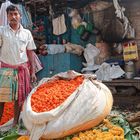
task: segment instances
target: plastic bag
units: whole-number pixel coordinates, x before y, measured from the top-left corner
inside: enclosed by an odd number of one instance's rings
[[[124,75],[125,73],[121,68],[119,65],[115,66],[116,65],[110,66],[110,64],[104,62],[95,73],[97,75],[97,79],[99,80],[110,81],[113,79],[119,78],[120,77]]]
[[[83,67],[82,72],[90,70],[90,71],[93,70],[94,70],[94,68],[96,57],[100,52],[98,48],[97,48],[93,45],[89,43],[90,44],[87,44],[85,49],[84,52],[84,56],[86,60],[87,64],[85,64],[86,68],[84,68]]]

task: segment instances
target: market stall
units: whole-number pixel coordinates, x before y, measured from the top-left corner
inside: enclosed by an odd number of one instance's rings
[[[7,25],[5,8],[10,4],[16,4],[20,9],[23,16],[21,21],[24,27],[30,29],[34,38],[37,49],[35,53],[40,64],[36,73],[38,79],[37,83],[33,83],[34,87],[24,104],[20,119],[19,124],[16,128],[11,129],[14,114],[13,109],[13,102],[7,103],[4,109],[4,114],[0,126],[0,139],[5,140],[30,140],[60,139],[64,140],[68,139],[77,140],[87,139],[104,140],[114,139],[127,140],[140,140],[140,116],[139,118],[140,105],[139,101],[140,97],[140,82],[139,43],[140,39],[139,32],[139,27],[140,23],[139,16],[140,11],[138,6],[140,3],[138,0],[131,1],[121,0],[122,1],[112,0],[84,0],[80,1],[76,0],[37,0],[5,1],[1,0],[0,17],[0,25]]]

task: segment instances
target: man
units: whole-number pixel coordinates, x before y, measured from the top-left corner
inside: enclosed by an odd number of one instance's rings
[[[30,31],[26,29],[24,29],[20,23],[21,17],[20,11],[19,10],[16,6],[12,5],[11,5],[7,7],[6,12],[7,12],[8,26],[0,27],[0,58],[1,68],[12,68],[17,70],[18,72],[18,97],[16,101],[15,99],[14,115],[14,119],[13,126],[15,126],[18,122],[20,113],[22,106],[23,103],[31,89],[30,82],[30,80],[35,83],[36,79],[34,64],[34,54],[33,50],[36,49],[35,42],[34,44],[33,38]],[[1,120],[3,112],[4,107],[4,103],[2,102],[0,102],[0,120]],[[29,73],[29,63],[30,65],[30,72],[32,73]]]

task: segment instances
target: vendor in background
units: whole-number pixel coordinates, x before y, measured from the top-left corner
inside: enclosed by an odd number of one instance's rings
[[[31,82],[35,82],[36,80],[35,70],[34,65],[35,61],[34,60],[34,51],[36,48],[33,38],[30,31],[26,29],[24,29],[22,25],[20,23],[21,18],[21,14],[19,10],[16,6],[12,5],[9,5],[6,10],[7,14],[7,18],[9,23],[7,26],[1,26],[0,29],[0,58],[1,68],[12,68],[18,70],[18,97],[16,101],[15,99],[14,110],[14,119],[13,126],[14,126],[18,123],[19,117],[23,103],[27,96],[31,90]],[[1,120],[4,108],[4,102],[0,102],[0,120]],[[30,65],[30,70],[32,71],[29,71],[29,63]]]

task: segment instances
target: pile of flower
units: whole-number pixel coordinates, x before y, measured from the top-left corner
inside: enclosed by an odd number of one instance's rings
[[[2,125],[9,121],[9,120],[13,118],[14,114],[14,102],[6,102],[4,106],[4,111],[2,117],[2,121],[1,119],[0,125]]]
[[[68,80],[64,79],[60,79],[49,81],[43,84],[38,87],[34,94],[32,94],[31,99],[31,104],[33,111],[38,112],[44,112],[49,111],[57,107],[65,101],[79,86],[83,82],[84,78],[81,76],[79,76],[73,79]]]
[[[98,140],[140,140],[140,127],[139,123],[134,125],[130,124],[127,120],[127,117],[130,115],[124,111],[117,109],[119,108],[115,109],[113,108],[110,115],[107,116],[107,118],[103,120],[103,122],[99,125],[89,130],[77,133],[73,135],[66,137],[60,140],[65,140],[69,139],[74,140],[91,140],[89,139]],[[130,111],[129,114],[131,114]]]
[[[105,119],[102,124],[102,125],[101,129],[95,129],[91,130],[93,129],[83,132],[81,132],[72,138],[72,140],[85,140],[83,139],[90,140],[90,139],[97,140],[125,140],[124,135],[124,131],[121,127],[113,125],[106,119]]]

